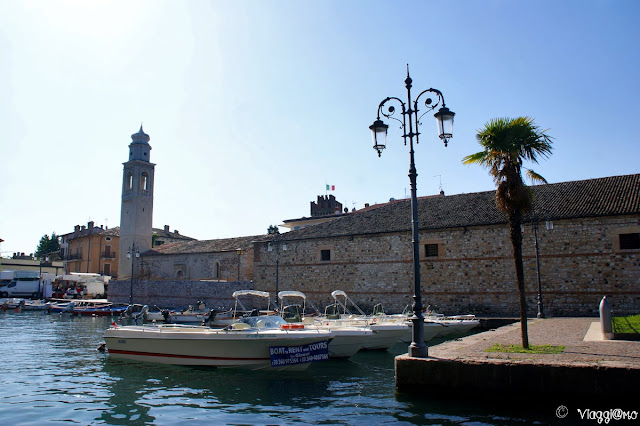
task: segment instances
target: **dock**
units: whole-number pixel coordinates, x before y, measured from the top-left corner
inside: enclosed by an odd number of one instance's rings
[[[610,400],[626,399],[632,395],[636,399],[640,388],[640,341],[603,340],[598,318],[551,318],[528,320],[529,345],[565,345],[564,352],[559,354],[542,354],[487,352],[495,343],[506,345],[521,345],[520,323],[516,323],[443,343],[429,348],[429,358],[413,358],[403,354],[395,358],[396,389],[435,398],[444,395],[468,396],[476,398],[480,395],[498,397],[534,395],[551,398],[571,396],[575,399],[596,400],[603,398]]]

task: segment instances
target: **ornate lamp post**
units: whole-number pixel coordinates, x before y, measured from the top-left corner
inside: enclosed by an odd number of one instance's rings
[[[285,251],[287,250],[287,245],[285,241],[281,240],[281,236],[279,232],[275,232],[273,240],[269,242],[267,248],[269,252],[273,251],[275,247],[276,255],[276,267],[275,290],[275,297],[278,298],[279,286],[279,258],[280,244],[282,241],[282,250]]]
[[[534,241],[536,261],[537,283],[538,290],[537,295],[537,318],[545,318],[543,307],[542,292],[541,284],[540,265],[539,255],[538,234],[538,223],[539,223],[537,215],[536,216],[535,211],[532,220],[532,226],[534,234]]]
[[[428,357],[428,350],[423,338],[424,334],[424,321],[420,282],[419,235],[417,196],[416,186],[417,172],[414,159],[414,138],[417,145],[419,141],[419,127],[422,116],[440,106],[438,112],[434,114],[438,124],[439,135],[446,147],[452,135],[453,120],[455,114],[446,107],[443,95],[439,90],[432,88],[422,91],[413,102],[411,95],[412,80],[409,75],[409,70],[407,64],[407,77],[404,83],[407,90],[407,103],[403,102],[399,97],[388,97],[379,104],[377,118],[370,127],[373,139],[373,147],[381,157],[382,150],[386,148],[386,138],[388,126],[380,119],[380,115],[400,122],[405,146],[409,141],[410,153],[410,162],[409,173],[411,192],[413,262],[414,276],[413,315],[411,319],[413,323],[412,340],[408,350],[409,356],[423,358]],[[435,104],[430,96],[424,99],[425,112],[418,116],[420,99],[426,92],[435,95],[436,99]],[[396,111],[394,106],[384,107],[389,101],[399,104],[401,108],[402,120],[393,116]]]
[[[240,282],[240,268],[241,256],[243,253],[243,252],[242,248],[237,248],[236,251],[237,256],[238,254],[237,271],[237,281]]]
[[[127,259],[131,259],[131,263],[130,286],[130,292],[129,303],[131,306],[132,302],[133,286],[134,264],[134,259],[140,257],[139,249],[135,247],[135,241],[130,248],[127,253]],[[132,253],[136,253],[133,256]]]

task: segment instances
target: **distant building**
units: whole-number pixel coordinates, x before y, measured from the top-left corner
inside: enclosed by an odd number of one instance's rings
[[[312,225],[329,221],[348,213],[348,209],[342,210],[342,205],[332,194],[327,196],[317,196],[317,202],[310,202],[311,217],[304,217],[296,219],[291,219],[285,220],[282,226],[293,230],[300,229]]]
[[[85,226],[76,225],[72,233],[61,235],[61,256],[64,263],[64,271],[66,275],[72,272],[93,273],[115,277],[118,275],[119,243],[119,228],[106,228],[102,226],[97,226],[91,221]]]
[[[34,257],[33,254],[25,255],[25,253],[13,253],[12,258],[0,258],[0,271],[27,271],[47,273],[55,275],[63,274],[63,261],[54,261],[43,259],[42,261]]]

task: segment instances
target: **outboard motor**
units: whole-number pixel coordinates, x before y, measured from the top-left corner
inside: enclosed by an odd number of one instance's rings
[[[164,318],[164,322],[167,324],[170,324],[171,322],[170,313],[168,309],[164,309],[166,310],[162,310],[161,312]]]
[[[206,319],[204,320],[202,325],[206,325],[207,323],[210,327],[213,322],[218,312],[214,309],[211,309]]]

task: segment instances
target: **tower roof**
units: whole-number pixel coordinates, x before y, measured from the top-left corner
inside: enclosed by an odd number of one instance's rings
[[[148,144],[150,137],[145,132],[144,134],[142,123],[139,130],[137,133],[131,135],[131,136],[133,143],[139,143]]]

